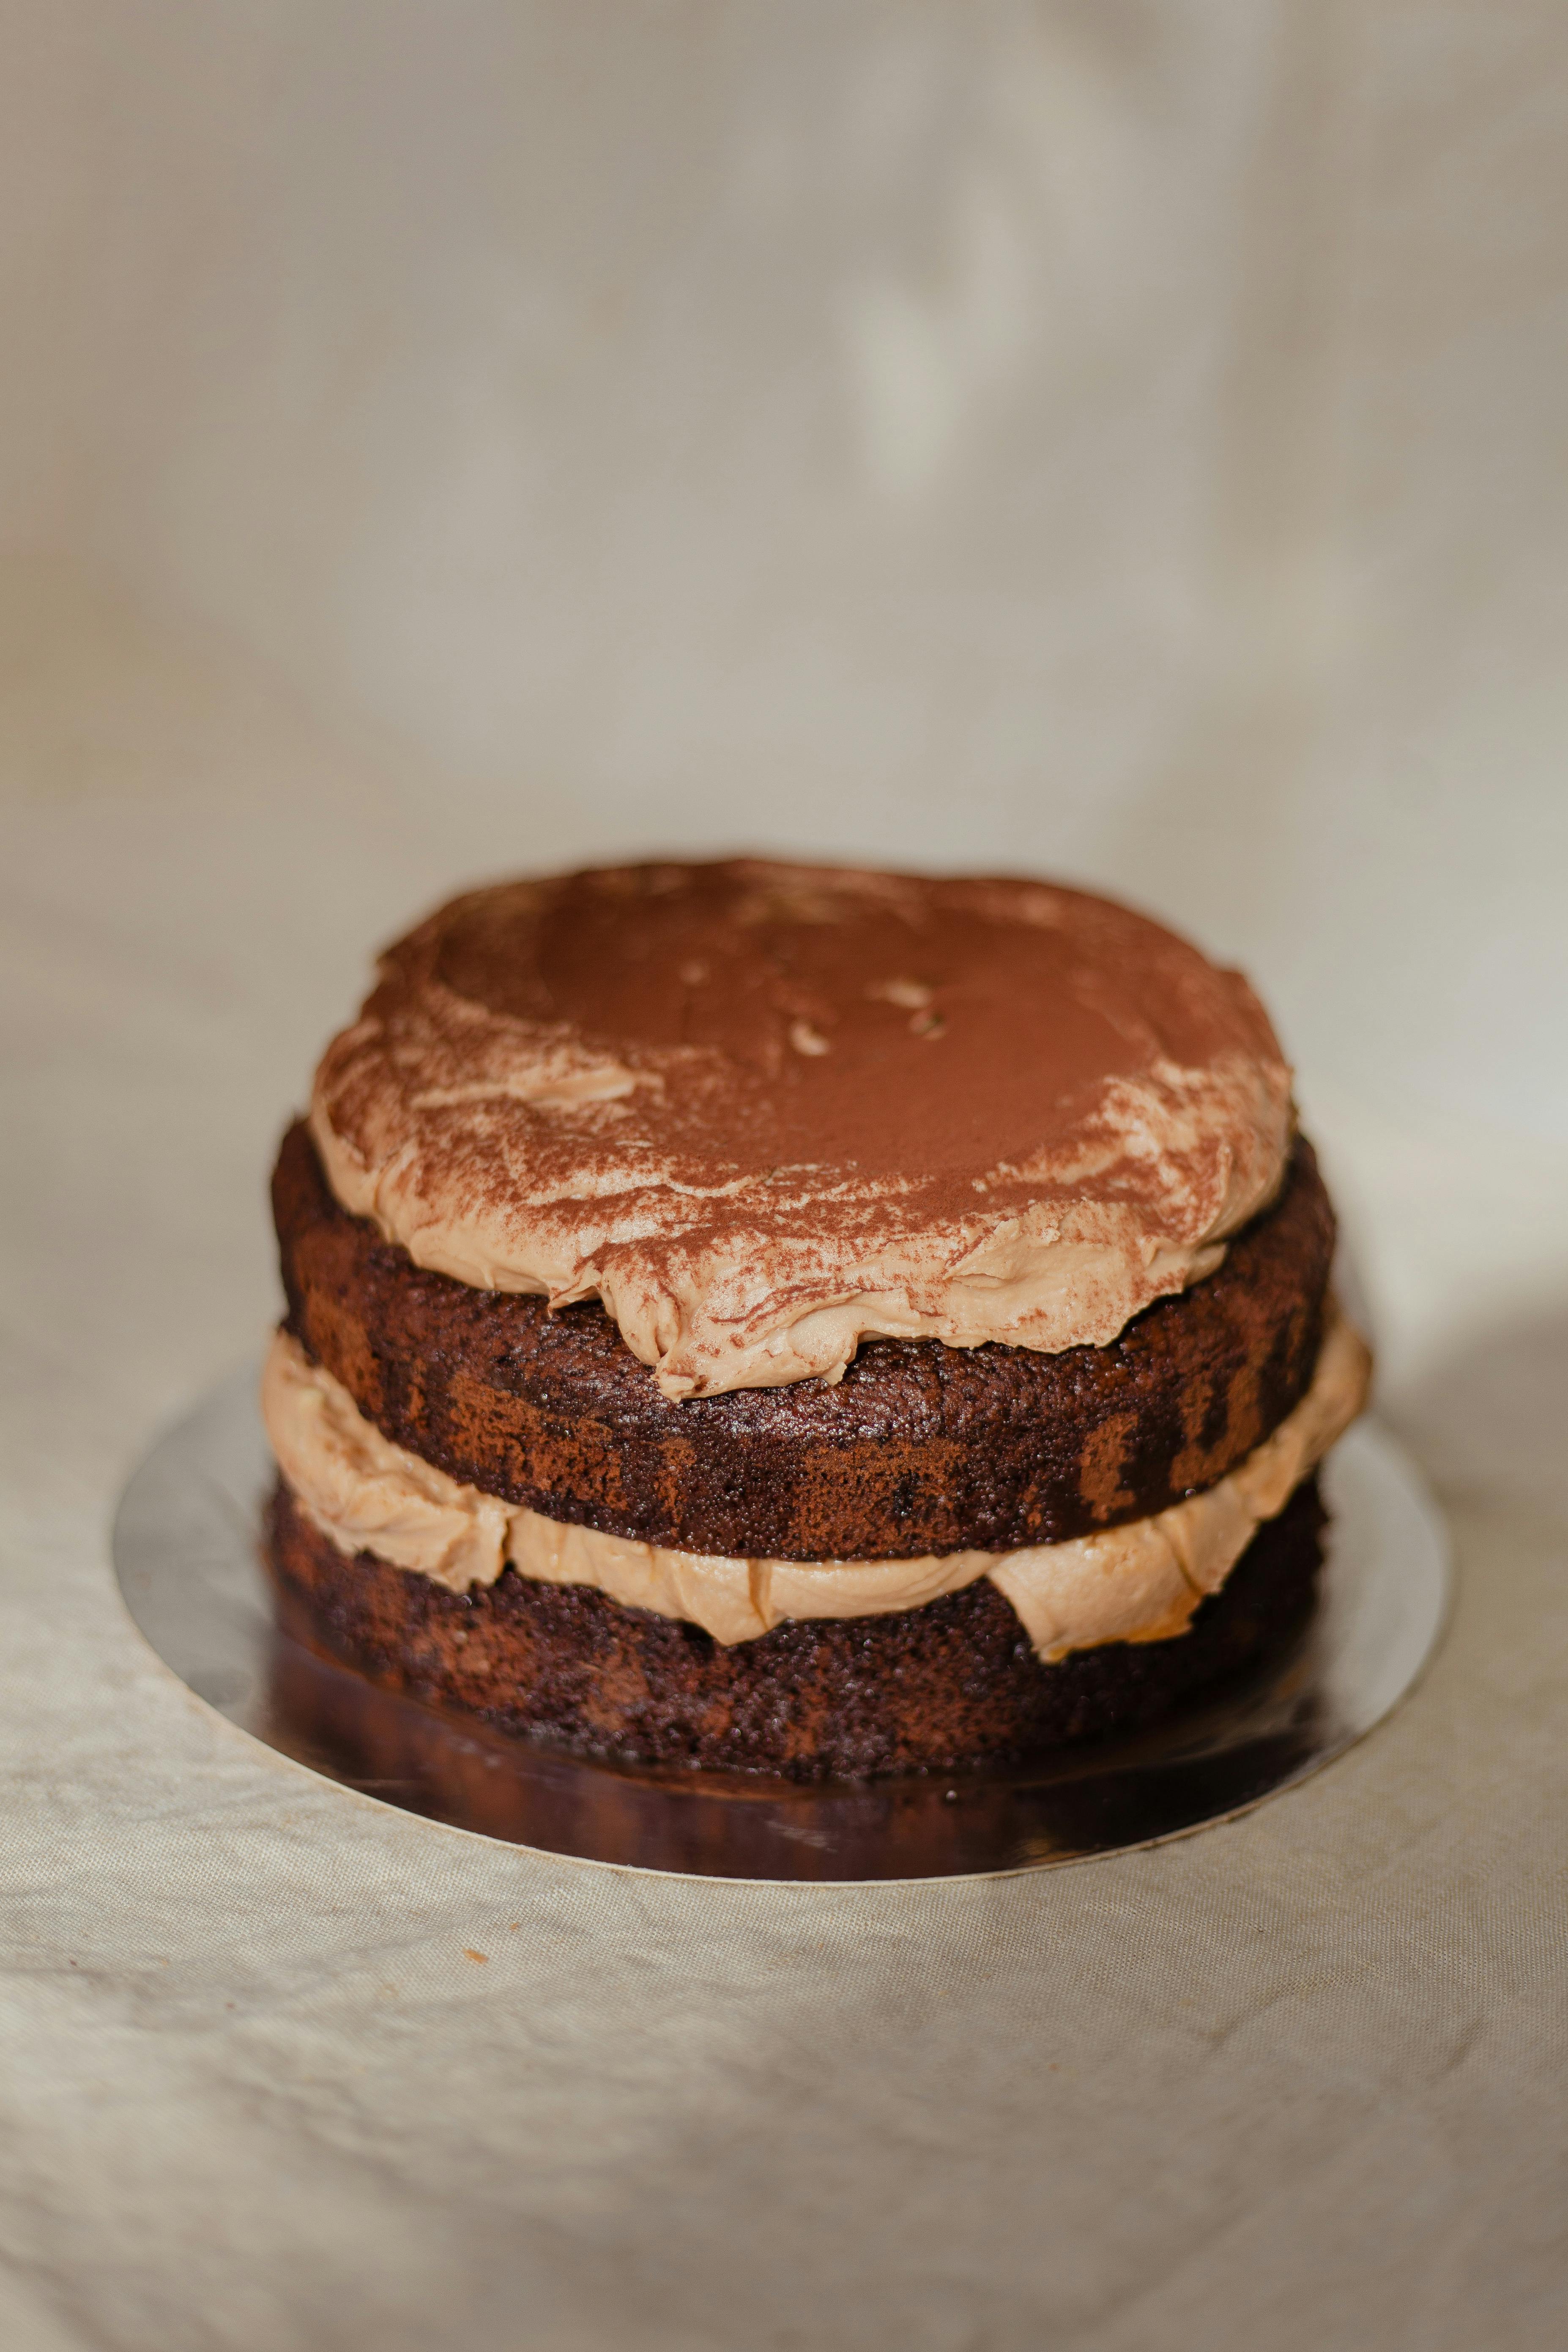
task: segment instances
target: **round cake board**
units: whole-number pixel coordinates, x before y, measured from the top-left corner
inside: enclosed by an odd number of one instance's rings
[[[1339,1444],[1322,1474],[1330,1516],[1320,1601],[1301,1635],[1265,1668],[1125,1743],[1100,1743],[1021,1767],[806,1786],[770,1778],[593,1763],[382,1690],[280,1625],[259,1552],[261,1507],[274,1473],[256,1400],[257,1374],[249,1369],[226,1381],[156,1442],[126,1486],[114,1524],[112,1558],[126,1606],[146,1641],[190,1689],[247,1734],[332,1781],[467,1832],[606,1865],[737,1880],[858,1883],[1016,1873],[1124,1853],[1229,1820],[1295,1785],[1364,1736],[1412,1689],[1436,1647],[1449,1605],[1447,1534],[1418,1472],[1386,1431],[1363,1421]]]

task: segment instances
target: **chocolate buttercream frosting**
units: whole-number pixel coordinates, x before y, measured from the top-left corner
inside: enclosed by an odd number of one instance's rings
[[[839,1376],[867,1334],[1057,1350],[1110,1342],[1143,1307],[1213,1272],[1231,1235],[1275,1195],[1294,1130],[1289,1070],[1247,982],[1132,910],[1058,886],[1002,877],[946,879],[737,859],[612,868],[502,885],[453,900],[386,951],[361,1018],[331,1045],[317,1075],[310,1121],[333,1193],[421,1264],[478,1287],[544,1293],[553,1307],[596,1296],[669,1398]]]

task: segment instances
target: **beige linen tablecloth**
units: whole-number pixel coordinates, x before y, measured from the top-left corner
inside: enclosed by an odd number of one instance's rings
[[[1544,2352],[1568,2340],[1568,709],[1562,683],[1568,557],[1568,20],[1555,0],[1173,0],[1157,7],[1009,0],[595,8],[537,0],[272,0],[241,10],[67,0],[8,12],[0,100],[0,2344],[21,2352],[602,2351]],[[510,1851],[381,1809],[250,1745],[181,1687],[129,1627],[107,1561],[115,1496],[156,1430],[258,1346],[276,1306],[263,1179],[321,1041],[358,999],[370,947],[465,879],[574,857],[739,843],[930,864],[1058,869],[1142,898],[1252,969],[1279,1018],[1345,1218],[1382,1355],[1382,1406],[1426,1465],[1453,1521],[1461,1587],[1448,1644],[1410,1704],[1343,1761],[1245,1821],[1141,1855],[996,1882],[820,1890],[670,1881]]]

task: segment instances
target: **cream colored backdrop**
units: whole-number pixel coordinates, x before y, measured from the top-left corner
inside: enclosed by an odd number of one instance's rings
[[[361,759],[393,874],[374,929],[462,876],[561,856],[735,841],[946,863],[1056,865],[1146,898],[1257,968],[1306,1075],[1431,1151],[1458,1149],[1483,1190],[1516,1129],[1554,1150],[1550,1200],[1568,1162],[1564,625],[1568,625],[1568,33],[1554,5],[1171,0],[1169,5],[322,5],[93,6],[9,9],[0,231],[7,362],[0,390],[0,529],[206,650],[221,646]],[[1482,1284],[1527,1282],[1558,1218],[1531,1194],[1500,1220],[1455,1201]],[[291,928],[295,888],[280,853],[272,905]]]
[[[437,2342],[454,2306],[522,2343],[830,2343],[1155,2345],[1178,2310],[1209,2344],[1535,2345],[1565,2277],[1548,2182],[1565,2052],[1543,1988],[1563,1953],[1539,1891],[1562,1863],[1568,1498],[1568,14],[1552,0],[425,0],[0,4],[0,1040],[6,1052],[3,1535],[16,1759],[32,1806],[16,1843],[17,2099],[4,2145],[17,2314],[42,2344],[298,2346]],[[1276,1009],[1344,1206],[1384,1356],[1384,1400],[1437,1474],[1467,1534],[1467,1615],[1426,1697],[1317,1789],[1190,1848],[1008,1889],[882,1897],[715,1896],[532,1866],[356,1810],[251,1753],[167,1685],[112,1613],[102,1532],[120,1476],[155,1423],[257,1341],[274,1295],[259,1182],[273,1137],[378,939],[462,878],[583,856],[741,844],[938,864],[1056,867],[1146,900],[1251,968]],[[472,1905],[521,1917],[508,1992],[460,1958]],[[801,2050],[843,2050],[847,2101],[813,2137]],[[919,2099],[901,2107],[885,2020],[909,2000]],[[417,2058],[386,2021],[412,1973],[426,1990]],[[959,2213],[945,2271],[921,2302],[925,2237]],[[653,2179],[673,2147],[706,2206]],[[763,1990],[788,1958],[790,2032]],[[801,2260],[756,2252],[764,2212]],[[822,2163],[833,2212],[789,2168]]]

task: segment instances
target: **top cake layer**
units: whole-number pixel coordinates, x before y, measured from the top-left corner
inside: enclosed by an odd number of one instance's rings
[[[596,1295],[668,1397],[838,1377],[866,1334],[1058,1350],[1110,1342],[1142,1307],[1211,1273],[1229,1235],[1273,1198],[1293,1133],[1289,1070],[1248,985],[1147,919],[1084,893],[1014,879],[942,879],[740,860],[605,869],[504,885],[455,899],[388,950],[360,1020],[330,1045],[316,1077],[310,1124],[334,1194],[424,1265],[476,1286],[545,1293],[556,1306]]]

